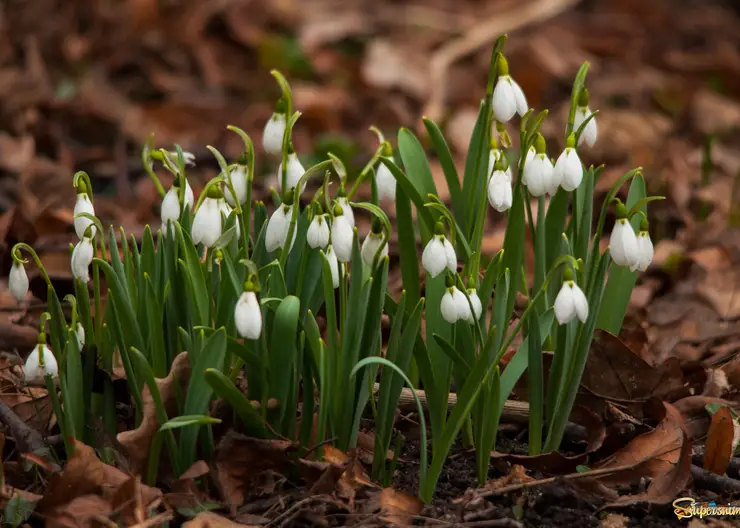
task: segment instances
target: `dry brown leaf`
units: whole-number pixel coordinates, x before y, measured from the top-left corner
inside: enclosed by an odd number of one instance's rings
[[[726,471],[733,454],[733,447],[734,426],[732,416],[729,407],[720,407],[718,411],[713,415],[706,442],[704,458],[704,469],[723,476]]]
[[[132,468],[135,472],[143,473],[150,451],[150,447],[154,437],[161,425],[157,419],[155,405],[149,389],[145,387],[142,393],[142,398],[144,407],[141,422],[138,428],[130,431],[126,431],[118,434],[117,439],[122,446],[126,449],[126,453]],[[185,391],[190,377],[191,369],[187,352],[182,352],[174,359],[170,372],[166,378],[156,380],[162,401],[169,416],[174,416],[178,411],[178,394],[180,390]]]
[[[597,479],[602,484],[612,485],[635,482],[644,476],[652,479],[647,491],[643,494],[625,496],[616,500],[612,505],[622,505],[640,501],[664,504],[673,500],[689,481],[691,473],[692,444],[686,432],[684,423],[679,410],[666,402],[656,403],[654,412],[662,415],[662,419],[655,429],[634,439],[626,446],[600,464],[593,466],[597,469],[631,467]]]
[[[740,317],[740,269],[734,268],[716,270],[706,274],[703,279],[699,281],[696,288],[698,293],[707,300],[721,317],[725,319],[735,319]]]
[[[527,475],[525,467],[521,465],[514,464],[508,474],[502,477],[486,482],[485,488],[491,491],[494,491],[508,486],[527,482],[531,482],[535,480],[532,476]]]
[[[105,522],[110,514],[114,511],[109,501],[98,495],[91,494],[78,497],[67,504],[56,509],[53,514],[47,515],[47,519],[46,526],[56,528],[91,528],[99,526],[106,526]]]
[[[381,511],[382,519],[394,525],[411,525],[414,518],[422,512],[423,504],[419,498],[410,496],[402,492],[389,488],[384,488],[379,494],[379,503]]]
[[[738,129],[740,129],[740,105],[736,101],[706,89],[696,93],[692,102],[692,116],[694,124],[701,134],[709,134],[722,133]]]
[[[201,512],[189,521],[182,524],[183,528],[257,528],[252,525],[246,525],[234,522],[224,517],[211,512]]]
[[[39,503],[37,510],[41,514],[53,517],[56,511],[63,511],[66,506],[76,499],[88,495],[101,495],[107,502],[113,499],[121,487],[129,481],[131,477],[115,467],[105,464],[99,460],[92,448],[76,440],[74,455],[69,459],[63,472],[59,474],[52,475],[44,496]],[[140,489],[141,503],[146,508],[161,498],[162,494],[160,490],[142,485]]]
[[[627,528],[628,526],[629,518],[625,516],[620,514],[610,513],[605,516],[601,521],[600,528]]]

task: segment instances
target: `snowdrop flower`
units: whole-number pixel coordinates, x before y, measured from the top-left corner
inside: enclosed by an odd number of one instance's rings
[[[350,224],[349,217],[345,214],[343,206],[337,205],[334,209],[334,216],[331,231],[331,242],[337,257],[340,262],[348,262],[351,260],[354,237],[354,227]]]
[[[439,275],[446,268],[454,274],[457,270],[457,259],[455,250],[451,243],[446,239],[444,225],[442,222],[437,222],[435,229],[435,234],[427,244],[422,254],[422,264],[427,273],[433,278]]]
[[[397,183],[396,180],[386,165],[381,161],[378,165],[375,176],[378,195],[378,199],[381,200],[386,199],[395,200],[396,194],[396,187]]]
[[[511,167],[508,162],[503,151],[499,149],[493,144],[489,150],[489,157],[488,164],[487,173],[490,177],[495,169],[496,163],[497,161],[501,160],[503,164],[505,161],[506,167],[505,172],[511,182],[512,179],[512,174]]]
[[[545,141],[542,135],[539,133],[535,143],[536,153],[533,158],[525,163],[523,174],[523,178],[531,195],[535,197],[539,197],[547,193],[553,194],[560,182],[555,178],[553,165],[546,153],[546,146]]]
[[[385,257],[389,254],[388,244],[382,230],[382,226],[378,220],[373,217],[373,223],[371,231],[368,234],[363,242],[361,249],[361,256],[366,265],[372,266],[376,255],[380,251],[379,260]]]
[[[337,203],[342,209],[344,215],[352,228],[356,227],[355,226],[355,222],[354,213],[352,208],[349,203],[349,201],[344,193],[344,189],[340,187],[340,190],[338,194]]]
[[[269,219],[265,237],[265,246],[267,251],[271,252],[284,247],[290,230],[290,224],[292,219],[293,207],[284,203],[278,207]],[[297,226],[293,230],[293,234],[288,252],[291,251],[294,243],[297,231]],[[292,203],[292,194],[289,190],[288,197]]]
[[[247,197],[247,192],[249,173],[248,168],[245,164],[239,163],[230,173],[231,185],[232,185],[239,204],[245,204]],[[225,199],[229,206],[235,207],[236,202],[230,189],[227,188],[225,194]]]
[[[222,191],[218,185],[213,185],[209,187],[206,196],[200,204],[195,214],[192,225],[192,239],[195,245],[202,243],[207,247],[213,246],[222,233],[222,226],[221,213],[224,209],[225,202]]]
[[[39,337],[39,342],[28,357],[24,366],[24,376],[27,385],[44,385],[46,375],[50,375],[54,378],[58,377],[58,366],[57,361],[51,350],[46,344],[45,334],[41,333]]]
[[[584,88],[581,92],[579,96],[578,106],[575,113],[574,120],[574,130],[578,130],[586,119],[593,113],[590,109],[589,104],[589,94],[588,90]],[[598,133],[596,118],[594,117],[588,122],[583,130],[578,142],[579,146],[585,141],[589,147],[593,147],[597,139]]]
[[[318,248],[325,249],[329,242],[330,230],[326,215],[316,213],[314,216],[308,228],[306,237],[309,247],[314,249]]]
[[[89,267],[93,260],[94,252],[92,240],[89,236],[85,236],[75,247],[72,253],[71,260],[71,269],[74,277],[79,280],[85,283],[89,282]]]
[[[500,159],[496,162],[495,169],[488,182],[487,193],[489,203],[497,212],[503,212],[509,209],[512,205],[513,199],[513,195],[511,177],[503,168],[502,162]]]
[[[494,91],[492,100],[492,104],[495,118],[501,122],[507,122],[517,113],[522,117],[528,110],[528,105],[524,94],[521,88],[512,78],[509,74],[507,61],[501,53],[498,57],[498,77]]]
[[[334,289],[338,288],[339,284],[339,267],[338,260],[336,254],[333,249],[332,245],[329,245],[327,249],[326,256],[331,272],[333,287]]]
[[[179,220],[181,212],[179,196],[179,187],[176,180],[176,183],[168,190],[163,199],[160,212],[162,225],[163,227],[167,228],[167,226]]]
[[[453,324],[458,320],[460,312],[461,303],[459,302],[460,296],[467,302],[464,296],[456,286],[449,286],[442,298],[440,309],[442,316],[448,323]]]
[[[245,290],[241,295],[236,305],[234,315],[236,330],[241,337],[251,340],[256,340],[260,338],[262,330],[262,317],[260,304],[256,295],[254,285],[250,280],[245,285]]]
[[[77,217],[75,216],[81,213],[87,213],[94,216],[95,214],[94,208],[86,189],[86,184],[80,179],[77,189],[77,197],[73,213],[75,217],[74,220],[74,225],[77,236],[81,240],[84,236],[85,232],[89,226],[92,226],[91,236],[95,236],[96,228],[91,219],[84,217]]]
[[[480,319],[482,312],[482,303],[479,297],[475,288],[471,288],[467,290],[468,296],[472,305],[473,310],[472,317],[468,322],[472,323]],[[467,298],[466,301],[467,304]]]
[[[637,261],[630,267],[631,271],[639,270],[640,271],[646,271],[652,261],[654,254],[654,249],[648,230],[648,224],[647,220],[643,218],[636,241],[637,253]]]
[[[465,321],[470,323],[474,322],[473,316],[473,312],[471,311],[471,307],[465,294],[461,290],[456,287],[453,288],[452,296],[457,308],[458,316],[457,314],[458,320]]]
[[[621,201],[617,201],[617,219],[610,238],[609,249],[611,257],[616,265],[630,267],[637,266],[638,262],[638,248],[635,233],[627,217],[627,213],[626,208]]]
[[[79,321],[76,324],[76,337],[79,349],[82,350],[85,344],[85,330],[83,325]]]
[[[576,315],[583,324],[588,317],[589,309],[587,300],[583,292],[573,279],[571,269],[567,268],[564,274],[564,282],[556,298],[554,305],[554,312],[559,324],[565,324],[573,320]]]
[[[192,188],[187,179],[185,179],[185,185],[186,183],[184,201],[186,206],[188,206],[192,209],[194,207],[195,203],[194,193]]]
[[[583,178],[583,168],[579,157],[575,148],[575,137],[572,133],[567,140],[566,147],[557,160],[554,169],[554,181],[558,181],[563,189],[568,192],[575,190],[581,183]]]
[[[17,301],[23,300],[27,295],[29,288],[29,281],[23,262],[17,261],[14,257],[8,280],[10,291]]]
[[[232,207],[228,204],[227,204],[225,200],[221,200],[219,203],[219,210],[224,216],[227,220],[230,217],[233,211]],[[236,237],[239,238],[240,236],[240,225],[238,221],[234,223],[236,230]],[[223,227],[222,229],[223,232]],[[223,222],[222,225],[223,226]]]
[[[277,155],[282,152],[283,139],[286,128],[286,104],[281,98],[276,105],[276,109],[266,124],[263,133],[263,148],[268,154]]]
[[[294,151],[289,153],[287,159],[286,180],[287,188],[290,189],[294,188],[298,185],[299,181],[306,171],[298,158],[296,153]],[[283,166],[281,161],[277,172],[278,181],[277,188],[279,192],[282,192],[282,172]],[[306,183],[304,182],[301,186],[300,190],[297,191],[300,196],[305,189]]]

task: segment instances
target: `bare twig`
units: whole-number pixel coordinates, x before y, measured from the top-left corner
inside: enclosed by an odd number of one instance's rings
[[[46,447],[41,434],[21,420],[14,411],[0,399],[0,420],[9,427],[16,442],[21,452],[35,452]]]
[[[718,475],[692,464],[691,472],[695,485],[699,488],[708,490],[723,495],[727,495],[731,494],[735,495],[740,494],[740,481],[726,476]]]
[[[554,17],[578,3],[581,0],[541,0],[533,2],[520,3],[521,7],[499,14],[495,17],[488,19],[473,27],[460,38],[450,41],[435,53],[430,62],[430,80],[431,94],[423,114],[433,120],[438,120],[443,116],[446,84],[445,80],[449,67],[456,61],[466,56],[492,41],[501,34],[516,30],[528,25],[541,22]]]

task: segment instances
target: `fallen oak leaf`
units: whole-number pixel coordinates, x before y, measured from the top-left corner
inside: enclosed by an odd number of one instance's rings
[[[735,427],[729,407],[723,406],[712,416],[712,420],[710,425],[705,447],[704,462],[704,469],[719,475],[723,475],[726,471],[733,454],[734,442],[733,443]]]
[[[413,497],[403,492],[395,490],[392,488],[384,488],[379,493],[378,500],[380,508],[381,519],[394,525],[410,525],[415,517],[421,513],[423,506],[422,501],[417,497]]]
[[[142,393],[143,408],[141,424],[136,429],[122,432],[117,435],[118,442],[125,448],[132,470],[138,473],[143,473],[151,450],[150,446],[161,425],[156,415],[156,408],[149,388],[145,387]],[[170,372],[165,378],[155,379],[164,406],[168,416],[175,416],[178,411],[178,394],[186,392],[191,372],[191,368],[187,352],[182,352],[173,360]]]

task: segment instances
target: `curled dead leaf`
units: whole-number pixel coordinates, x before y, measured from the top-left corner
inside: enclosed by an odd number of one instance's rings
[[[704,464],[704,469],[710,471],[719,475],[723,475],[726,471],[733,454],[734,425],[732,416],[729,407],[722,407],[713,415],[705,445]]]
[[[129,461],[133,470],[139,473],[143,473],[150,451],[150,447],[156,433],[161,425],[156,416],[156,409],[149,388],[145,387],[142,393],[143,407],[142,420],[138,428],[130,431],[126,431],[118,434],[117,439],[126,450]],[[156,380],[162,401],[169,416],[174,416],[178,411],[178,403],[177,396],[180,390],[185,391],[190,377],[191,369],[187,352],[182,352],[174,359],[170,372],[166,378]]]
[[[380,509],[381,519],[394,525],[412,525],[413,519],[421,513],[423,507],[423,503],[419,498],[410,496],[408,494],[389,488],[383,488],[378,495],[378,502]]]

